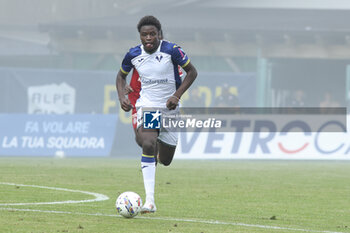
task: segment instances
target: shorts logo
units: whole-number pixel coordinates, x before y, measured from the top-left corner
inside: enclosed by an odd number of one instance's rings
[[[161,127],[161,114],[158,109],[157,111],[144,111],[143,114],[144,123],[143,125],[144,129],[160,129]]]

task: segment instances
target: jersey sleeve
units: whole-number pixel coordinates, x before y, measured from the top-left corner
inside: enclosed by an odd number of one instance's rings
[[[132,57],[129,51],[125,56],[122,62],[122,66],[121,64],[120,71],[121,69],[122,73],[127,74],[130,72],[133,67],[133,65],[131,61],[132,59]]]
[[[186,54],[182,49],[182,48],[176,45],[174,45],[172,49],[172,58],[175,64],[176,64],[182,67],[183,68],[187,66],[190,61],[190,60]]]

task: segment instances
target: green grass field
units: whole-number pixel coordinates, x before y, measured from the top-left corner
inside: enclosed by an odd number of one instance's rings
[[[158,166],[156,178],[156,202],[158,210],[155,214],[142,215],[130,220],[116,216],[115,199],[120,193],[126,191],[135,191],[144,198],[142,175],[139,160],[99,159],[10,158],[0,158],[0,232],[147,232],[194,232],[198,233],[221,232],[350,232],[350,163],[346,162],[306,161],[215,161],[175,160],[170,167]],[[70,189],[103,194],[109,197],[109,200],[95,202],[64,204],[46,204],[37,205],[33,203],[87,200],[96,198],[84,193],[28,186],[20,186],[20,184]],[[28,205],[14,205],[17,203],[32,203]],[[17,185],[5,184],[12,183]]]

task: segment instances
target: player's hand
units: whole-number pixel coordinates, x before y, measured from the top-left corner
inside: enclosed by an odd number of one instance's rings
[[[166,104],[166,106],[169,110],[173,110],[176,109],[177,105],[178,107],[179,98],[178,98],[175,96],[171,96],[168,100]]]
[[[126,84],[125,87],[124,94],[127,95],[132,92],[134,91],[131,87],[130,85]]]
[[[122,98],[124,99],[120,99],[120,105],[122,109],[126,112],[129,112],[133,107],[129,99],[127,98]]]

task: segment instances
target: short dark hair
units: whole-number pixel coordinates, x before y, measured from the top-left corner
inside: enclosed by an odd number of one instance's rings
[[[142,18],[140,20],[137,26],[138,31],[140,32],[142,26],[148,25],[152,25],[156,27],[158,30],[159,31],[161,30],[161,26],[160,22],[156,17],[149,15],[150,16],[145,16]]]

